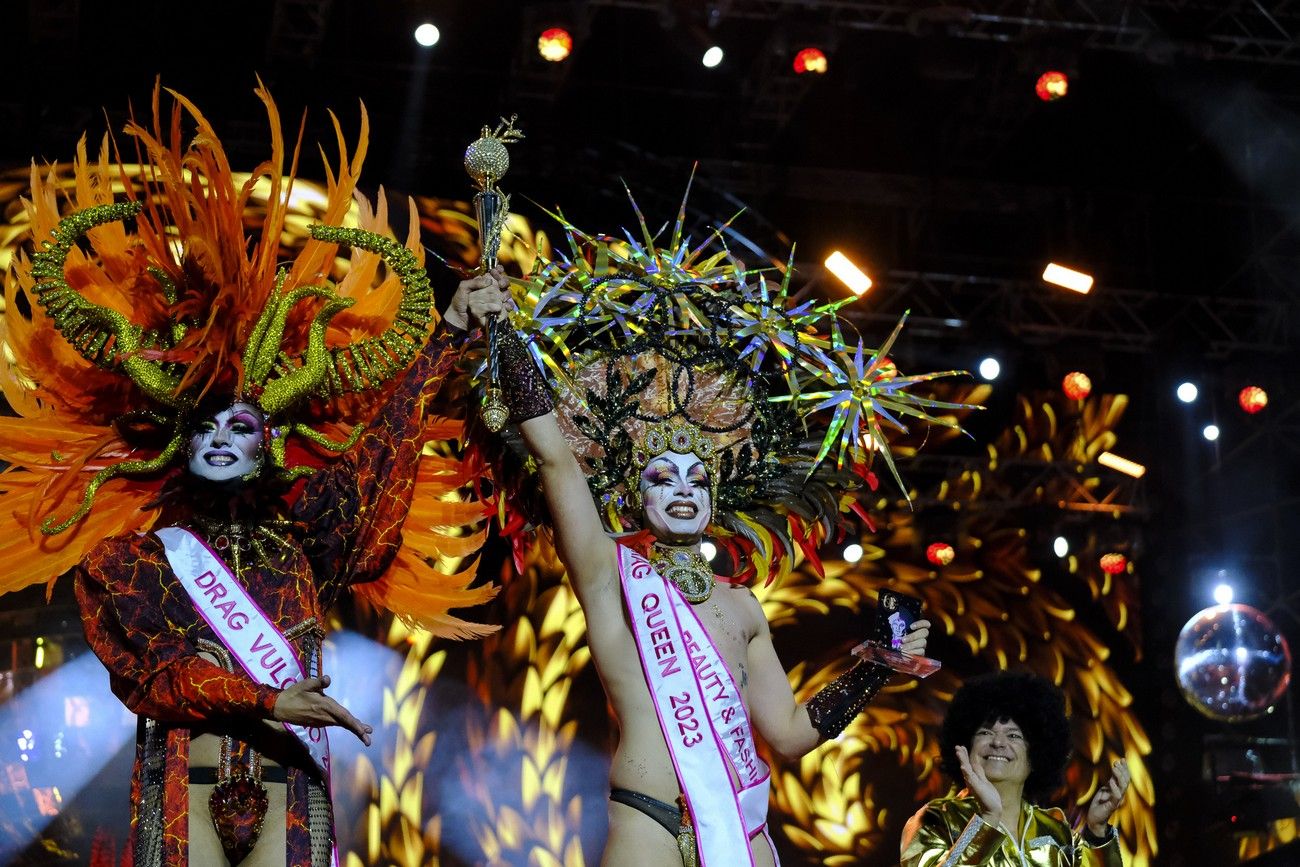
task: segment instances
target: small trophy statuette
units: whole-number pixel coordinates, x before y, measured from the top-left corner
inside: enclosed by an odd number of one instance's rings
[[[509,212],[509,196],[503,195],[496,185],[509,169],[509,154],[506,145],[521,140],[524,134],[514,127],[516,115],[507,120],[503,118],[494,131],[484,126],[478,139],[471,143],[466,150],[464,160],[465,169],[478,190],[473,201],[480,232],[480,273],[485,273],[496,267],[502,232]],[[509,416],[498,378],[497,318],[488,321],[488,381],[479,415],[490,432],[499,432]]]

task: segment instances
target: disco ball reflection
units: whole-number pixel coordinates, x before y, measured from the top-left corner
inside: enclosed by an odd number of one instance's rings
[[[1291,657],[1286,639],[1263,613],[1249,606],[1238,603],[1207,608],[1191,618],[1180,631],[1175,650],[1175,663],[1180,690],[1185,698],[1194,708],[1212,719],[1228,722],[1240,722],[1257,718],[1267,713],[1285,691],[1290,681]]]

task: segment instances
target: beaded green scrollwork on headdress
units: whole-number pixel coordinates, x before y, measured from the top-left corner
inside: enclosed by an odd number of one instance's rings
[[[345,441],[335,441],[301,421],[280,421],[293,407],[313,396],[328,399],[348,393],[377,389],[406,368],[424,340],[432,314],[433,296],[425,271],[413,253],[398,242],[364,229],[319,225],[311,227],[312,239],[376,252],[400,281],[403,293],[392,325],[379,335],[332,348],[325,345],[326,328],[334,316],[355,304],[355,298],[341,297],[327,286],[284,287],[290,272],[280,268],[274,286],[251,329],[242,352],[229,363],[242,374],[230,398],[249,401],[275,422],[281,435],[269,437],[269,453],[280,478],[287,481],[312,471],[308,467],[286,467],[287,433],[295,433],[329,451],[342,451],[354,445],[362,427],[356,424]],[[61,336],[87,360],[127,376],[158,409],[149,418],[167,432],[168,440],[152,459],[118,461],[98,471],[89,483],[78,508],[66,520],[45,519],[40,529],[50,535],[61,532],[86,516],[101,485],[118,475],[157,472],[170,464],[182,450],[190,414],[203,390],[198,384],[188,387],[182,343],[198,323],[181,318],[170,318],[167,327],[146,330],[119,312],[91,302],[67,282],[65,271],[68,255],[82,237],[97,226],[138,216],[143,208],[138,201],[95,206],[64,217],[32,262],[35,296]],[[311,299],[322,301],[307,326],[305,348],[291,355],[283,346],[286,324],[296,306]],[[149,269],[166,301],[174,304],[176,287],[161,266]]]

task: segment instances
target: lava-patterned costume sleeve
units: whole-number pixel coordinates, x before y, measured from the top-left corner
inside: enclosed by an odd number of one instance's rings
[[[151,536],[108,540],[92,549],[83,563],[74,570],[76,594],[86,635],[91,647],[109,671],[112,691],[133,713],[161,721],[187,723],[222,717],[270,718],[279,690],[255,683],[243,672],[231,673],[201,657],[186,631],[198,619],[191,602],[173,576],[160,550],[148,551],[145,540],[158,541]]]
[[[443,326],[427,342],[396,387],[393,394],[363,432],[357,446],[330,466],[311,477],[293,508],[294,520],[306,529],[301,542],[313,569],[323,609],[330,607],[342,586],[376,580],[384,573],[401,545],[401,527],[408,513],[422,446],[421,432],[425,418],[425,409],[455,360],[463,336]]]

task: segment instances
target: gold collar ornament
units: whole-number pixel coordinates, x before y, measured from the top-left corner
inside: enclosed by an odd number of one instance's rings
[[[709,600],[716,584],[716,579],[709,563],[697,549],[655,544],[651,552],[650,562],[657,573],[675,585],[689,602],[697,604]]]

